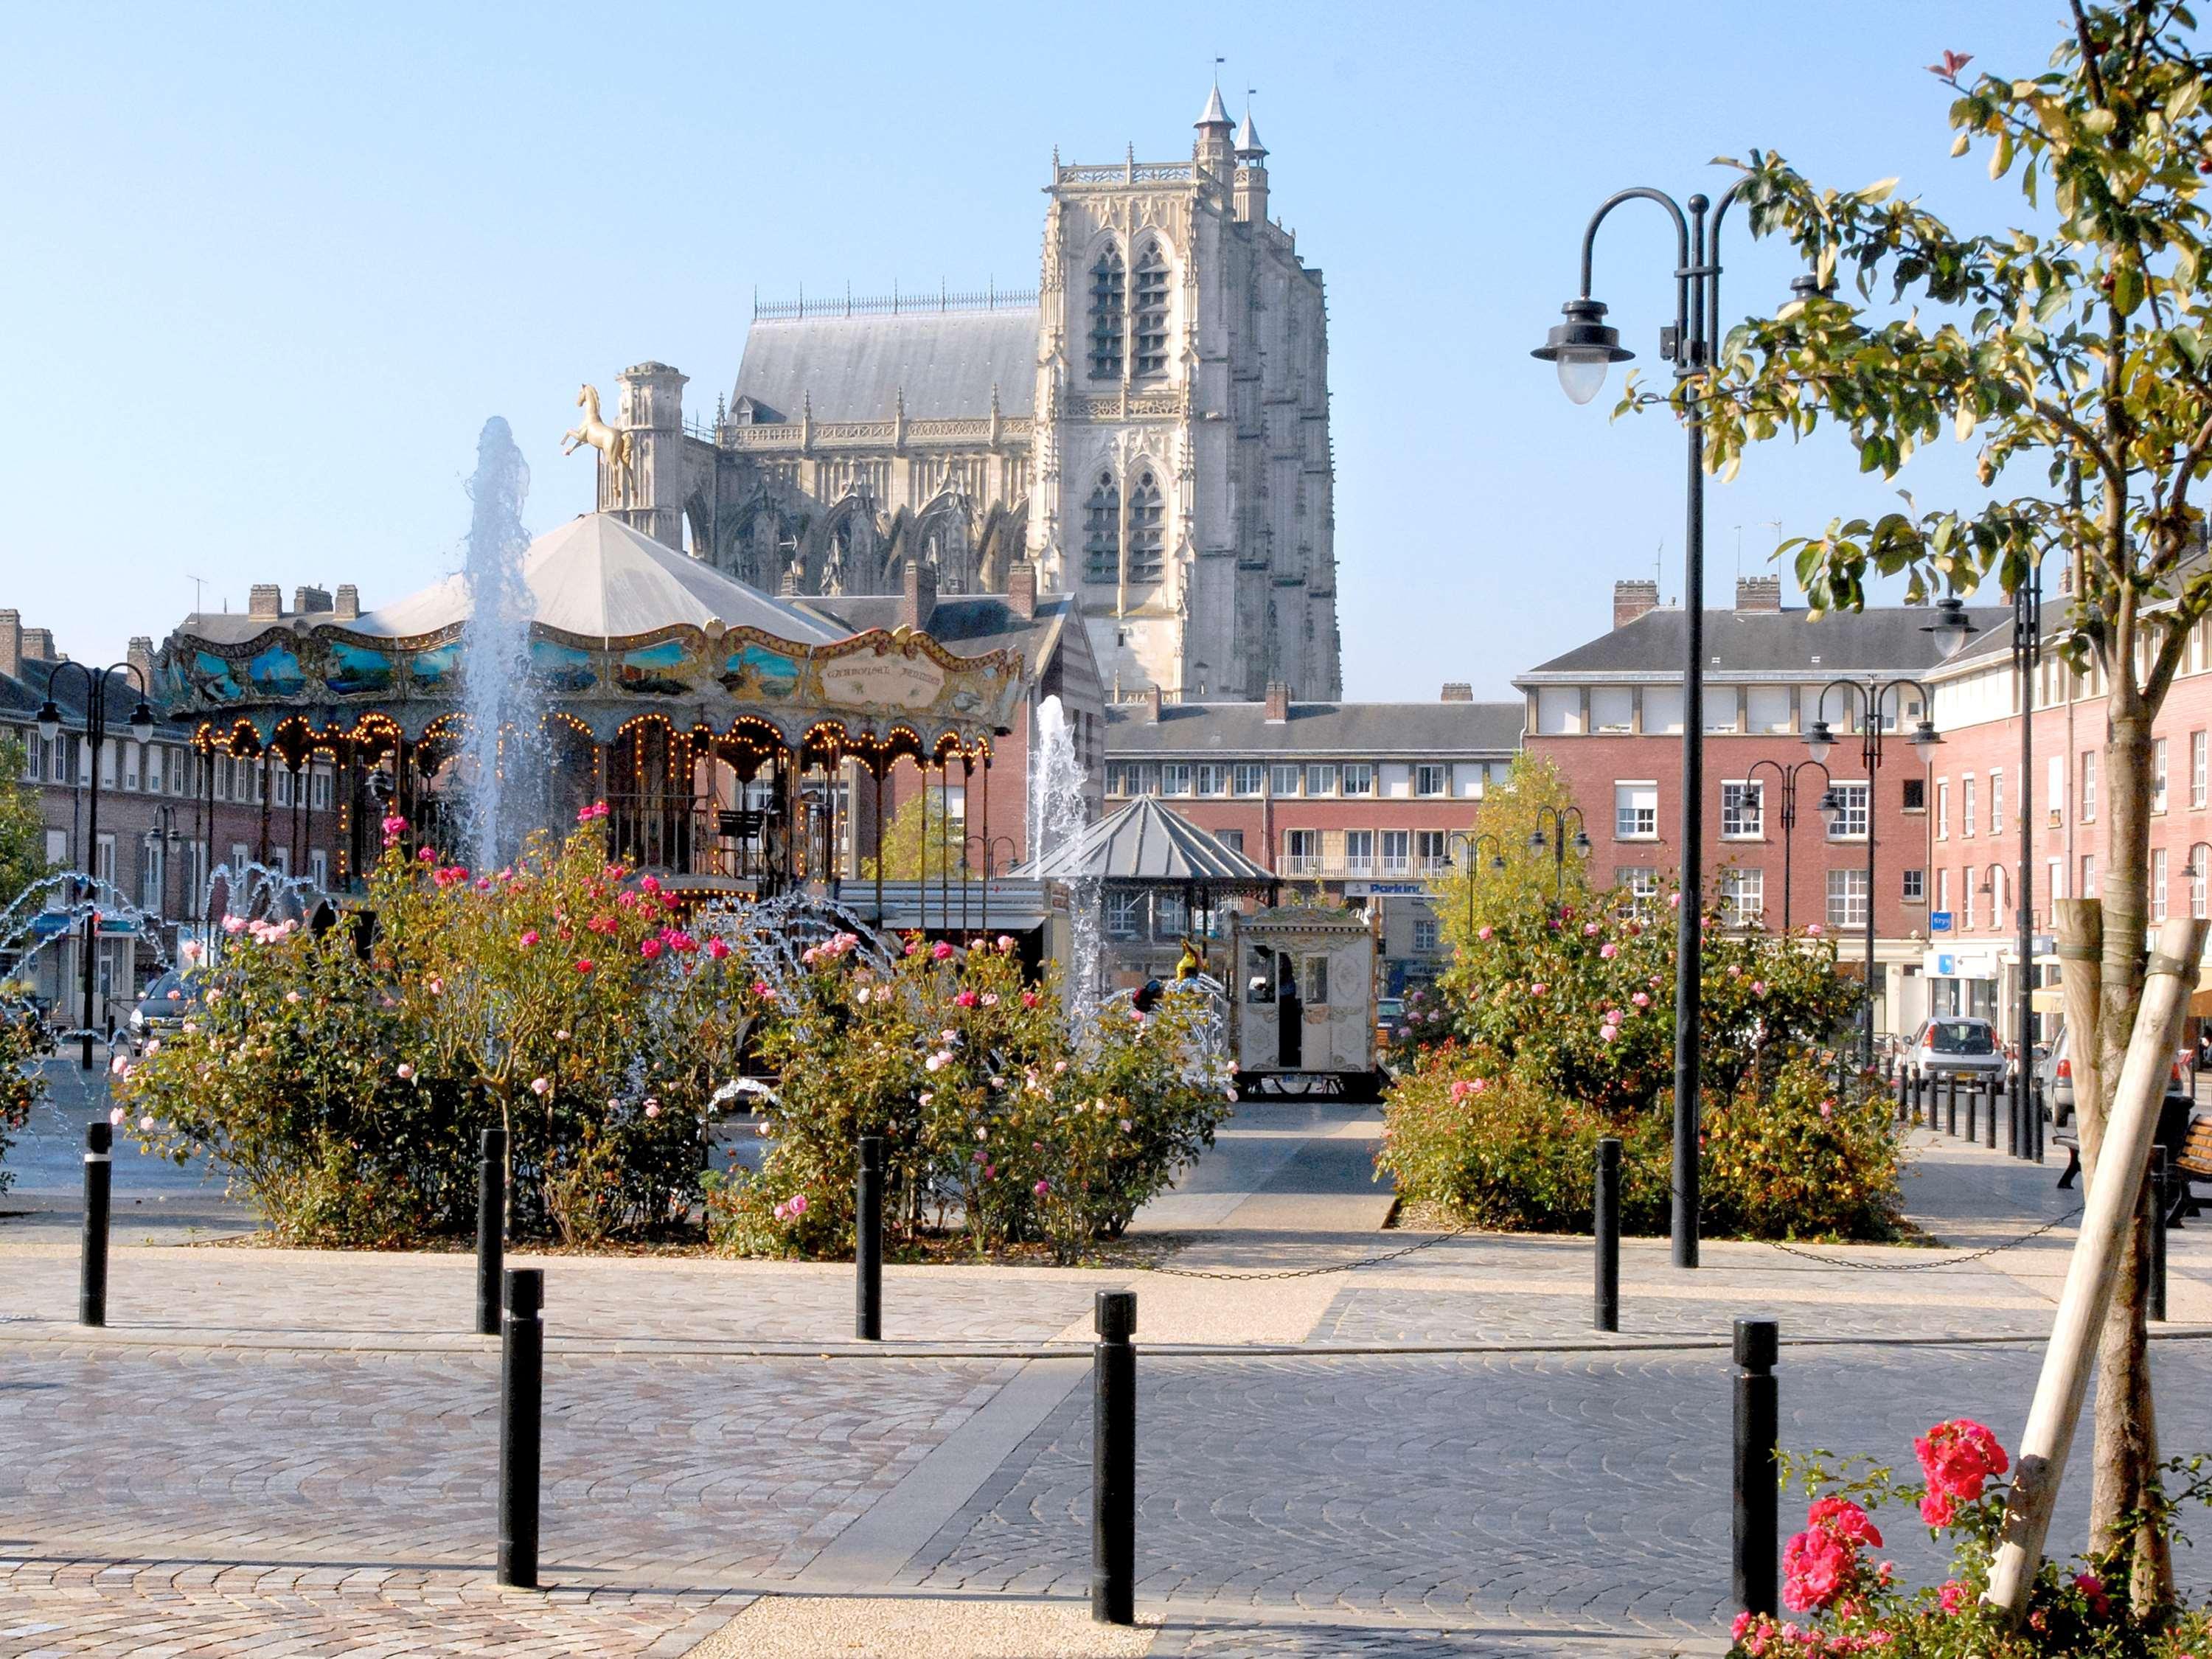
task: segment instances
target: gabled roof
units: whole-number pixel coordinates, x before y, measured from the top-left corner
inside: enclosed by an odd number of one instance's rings
[[[1063,880],[1090,878],[1118,882],[1193,883],[1267,886],[1276,878],[1261,866],[1152,798],[1141,796],[1107,818],[1087,827],[1074,845],[1018,866],[1012,874]]]
[[[1707,672],[1823,679],[1861,672],[1918,672],[1946,661],[1946,647],[1927,630],[1937,617],[1933,605],[1873,607],[1861,612],[1749,611],[1708,609],[1704,615]],[[1656,609],[1516,677],[1516,685],[1610,674],[1678,679],[1682,672],[1686,617],[1680,608]],[[2009,626],[2010,607],[1968,606],[1965,614],[1978,629]]]
[[[1526,704],[1516,702],[1291,702],[1285,722],[1270,723],[1264,703],[1243,702],[1165,704],[1156,722],[1145,704],[1117,704],[1108,709],[1107,751],[1110,757],[1176,755],[1206,756],[1346,755],[1370,760],[1404,756],[1510,755],[1519,748],[1526,720]]]
[[[628,638],[678,623],[699,627],[715,620],[731,629],[747,625],[796,644],[829,643],[848,636],[815,616],[730,578],[702,562],[648,537],[611,514],[585,514],[533,540],[524,556],[521,572],[532,601],[532,622],[575,635],[596,638]],[[396,637],[427,635],[467,619],[471,607],[465,578],[456,574],[344,624],[358,633]],[[329,623],[330,613],[309,613],[302,622]]]
[[[908,419],[983,418],[990,414],[994,388],[1003,416],[1030,416],[1034,406],[1040,313],[1033,307],[958,311],[920,310],[898,313],[754,321],[749,329],[732,401],[751,400],[756,421],[798,422],[806,411],[817,422],[889,422],[902,399]]]

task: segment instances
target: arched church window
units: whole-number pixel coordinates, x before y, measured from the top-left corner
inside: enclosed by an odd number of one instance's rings
[[[1129,581],[1133,585],[1158,584],[1163,578],[1164,564],[1164,512],[1162,495],[1152,472],[1144,473],[1129,495]]]
[[[1102,253],[1092,269],[1091,293],[1091,374],[1093,379],[1120,379],[1124,367],[1126,316],[1126,273],[1119,251],[1109,244]]]
[[[1165,374],[1168,365],[1169,317],[1169,268],[1157,241],[1148,244],[1136,267],[1134,295],[1134,372],[1139,378]]]
[[[1085,577],[1088,581],[1112,584],[1119,580],[1120,496],[1110,474],[1102,474],[1086,505],[1085,532]]]

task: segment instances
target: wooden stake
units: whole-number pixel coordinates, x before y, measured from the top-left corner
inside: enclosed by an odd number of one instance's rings
[[[2196,983],[2206,934],[2212,923],[2179,919],[2161,924],[2105,1133],[2101,1174],[2085,1177],[2086,1200],[2080,1229],[2016,1463],[1985,1601],[2002,1608],[2014,1626],[2024,1617],[2088,1382],[2097,1336],[2112,1293],[2158,1120],[2173,1048]],[[2094,1032],[2076,1030],[2069,1046],[2077,1052],[2094,1041]],[[2077,1111],[2081,1097],[2077,1054]]]

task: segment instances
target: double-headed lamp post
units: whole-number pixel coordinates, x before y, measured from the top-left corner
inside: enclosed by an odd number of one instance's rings
[[[1014,862],[1018,847],[1014,838],[1009,835],[993,836],[978,831],[965,837],[963,842],[963,905],[968,847],[977,846],[981,848],[983,880],[980,927],[983,933],[989,934],[988,909],[990,885],[994,872],[998,849],[1002,847],[1006,849],[1006,860],[1009,863]]]
[[[1529,852],[1539,854],[1551,849],[1555,863],[1555,906],[1564,903],[1564,866],[1570,845],[1577,854],[1586,858],[1593,848],[1583,829],[1583,816],[1579,807],[1570,804],[1564,810],[1540,804],[1534,811],[1538,827],[1532,831],[1528,843]],[[1548,818],[1553,831],[1548,839],[1544,826]],[[1571,823],[1574,832],[1570,843],[1567,830]]]
[[[1698,1266],[1700,968],[1702,943],[1704,581],[1704,416],[1701,403],[1692,398],[1683,407],[1686,461],[1684,609],[1684,716],[1674,1048],[1672,1257],[1679,1268]],[[1615,208],[1633,199],[1654,202],[1671,217],[1676,230],[1675,320],[1661,331],[1660,351],[1680,380],[1707,370],[1720,325],[1718,236],[1727,210],[1743,185],[1739,179],[1713,204],[1701,193],[1680,204],[1662,191],[1644,186],[1620,191],[1603,203],[1590,221],[1583,240],[1578,295],[1562,307],[1565,319],[1531,355],[1555,364],[1563,391],[1576,404],[1588,404],[1601,390],[1609,366],[1633,356],[1620,346],[1619,331],[1602,321],[1607,308],[1591,296],[1594,242],[1600,225]],[[1814,291],[1814,279],[1806,276],[1791,285],[1801,293]]]
[[[1923,683],[1908,677],[1887,681],[1836,679],[1823,688],[1816,709],[1816,718],[1804,738],[1813,761],[1822,762],[1834,746],[1834,736],[1825,716],[1829,693],[1840,692],[1845,718],[1857,720],[1862,737],[1862,758],[1866,772],[1865,837],[1866,841],[1865,981],[1863,1012],[1862,1064],[1870,1069],[1873,1060],[1876,894],[1876,783],[1883,751],[1882,723],[1886,706],[1901,720],[1904,693],[1908,690],[1918,692],[1923,711],[1932,710],[1932,695]],[[1819,804],[1832,835],[1848,815],[1838,786],[1832,781]],[[1930,719],[1922,718],[1909,740],[1924,761],[1932,747],[1942,741]]]
[[[64,719],[53,696],[54,683],[64,672],[76,671],[86,682],[86,740],[89,747],[89,781],[86,833],[81,851],[88,896],[95,900],[85,920],[81,1048],[81,1066],[89,1070],[92,1061],[97,927],[97,848],[101,752],[106,735],[106,696],[112,676],[120,673],[141,693],[127,720],[131,735],[142,744],[152,738],[155,723],[141,669],[127,661],[99,671],[70,659],[55,665],[47,676],[46,696],[34,716],[40,738],[50,744],[60,734]]]
[[[1761,768],[1773,768],[1778,784],[1778,820],[1782,833],[1784,860],[1783,908],[1783,932],[1786,935],[1791,929],[1794,830],[1797,817],[1797,781],[1799,775],[1808,769],[1820,771],[1825,790],[1833,783],[1826,767],[1819,760],[1808,760],[1786,765],[1771,758],[1761,758],[1747,769],[1747,781],[1756,781]],[[1753,782],[1760,793],[1754,800],[1754,810],[1763,811],[1763,785]]]
[[[1475,905],[1478,868],[1476,855],[1486,843],[1492,849],[1489,869],[1500,872],[1506,867],[1500,841],[1496,836],[1485,832],[1452,831],[1448,844],[1454,858],[1464,866],[1467,875],[1468,930],[1471,943],[1475,927]]]

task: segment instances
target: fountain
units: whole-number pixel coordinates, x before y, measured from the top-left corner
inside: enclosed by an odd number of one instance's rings
[[[530,483],[529,470],[502,416],[488,418],[480,434],[477,469],[466,485],[472,506],[463,575],[471,607],[462,635],[462,678],[468,729],[458,759],[467,792],[462,826],[475,866],[490,870],[513,860],[528,828],[544,821],[547,763],[544,716],[530,668],[532,598],[522,571],[529,540],[520,515]]]
[[[1037,708],[1037,742],[1033,751],[1030,790],[1031,860],[1040,862],[1076,845],[1089,819],[1085,771],[1077,752],[1073,730],[1060,697],[1048,695]],[[1072,954],[1069,976],[1070,1012],[1079,1027],[1094,1019],[1098,1009],[1103,954],[1100,883],[1096,877],[1079,877],[1069,883]]]

